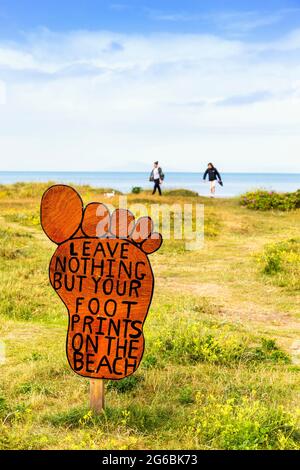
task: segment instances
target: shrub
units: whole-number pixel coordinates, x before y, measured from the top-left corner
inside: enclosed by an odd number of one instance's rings
[[[142,364],[143,368],[148,369],[150,369],[156,366],[158,362],[158,361],[155,355],[151,354],[147,355],[144,355],[142,362]]]
[[[195,402],[193,389],[191,387],[187,386],[181,389],[179,396],[179,402],[183,405],[189,405]]]
[[[173,190],[168,190],[164,191],[164,195],[167,196],[173,196],[190,197],[198,197],[198,193],[194,191],[186,189],[175,189]]]
[[[202,333],[203,327],[197,324],[184,326],[186,328],[174,328],[165,333],[155,341],[155,348],[159,357],[164,360],[182,364],[211,363],[228,365],[230,366],[238,362],[249,363],[269,362],[278,363],[290,363],[289,357],[277,347],[275,341],[262,338],[251,344],[245,338],[232,334],[228,335],[220,333]]]
[[[75,408],[45,416],[44,420],[56,427],[62,426],[70,428],[75,428],[81,426],[82,422],[86,422],[86,417],[90,415],[88,411],[85,407],[79,407]]]
[[[300,207],[300,189],[292,193],[277,193],[273,191],[257,190],[258,191],[248,192],[240,197],[240,204],[250,209],[255,210],[267,211],[268,210],[276,210],[287,211],[295,209]]]
[[[288,240],[268,245],[265,248],[262,255],[258,256],[258,263],[263,274],[269,277],[276,284],[283,287],[289,287],[292,289],[300,289],[300,239],[291,239]]]
[[[107,388],[111,390],[115,390],[119,392],[120,393],[125,393],[131,391],[137,387],[144,379],[143,376],[139,375],[131,375],[121,380],[111,381],[109,381]]]
[[[26,199],[41,198],[43,193],[51,186],[55,184],[59,184],[59,182],[51,181],[46,182],[19,182],[11,184],[4,185],[0,183],[0,199],[5,199],[7,198],[11,199],[18,198]],[[92,187],[88,185],[80,185],[69,182],[69,184],[78,190],[81,194],[86,196],[92,193],[101,194],[107,192],[111,192],[113,188],[98,188]],[[115,194],[122,194],[119,190],[114,189]]]
[[[56,184],[52,181],[43,183],[35,182],[19,182],[11,184],[4,185],[0,185],[0,198],[14,198],[18,197],[23,198],[32,198],[41,197],[44,191],[51,185]]]
[[[136,186],[132,188],[131,193],[134,194],[140,194],[142,191],[142,187]]]

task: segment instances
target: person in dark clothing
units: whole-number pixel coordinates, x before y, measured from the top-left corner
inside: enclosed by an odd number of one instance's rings
[[[223,186],[222,179],[218,171],[214,166],[212,163],[209,163],[207,168],[203,176],[203,180],[206,180],[207,174],[210,184],[210,189],[211,197],[214,197],[215,193],[216,180],[217,182],[217,179],[219,183],[222,187]]]
[[[149,180],[152,182],[154,182],[154,186],[152,194],[156,194],[156,190],[158,190],[160,196],[162,194],[160,185],[164,179],[164,175],[162,170],[160,166],[158,161],[156,161],[155,163],[154,161],[154,166],[151,172]]]

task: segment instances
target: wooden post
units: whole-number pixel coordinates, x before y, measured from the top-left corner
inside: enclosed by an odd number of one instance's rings
[[[104,409],[104,392],[105,394],[104,380],[102,379],[96,379],[92,378],[91,380],[90,378],[90,407],[95,413],[99,413],[103,411]]]

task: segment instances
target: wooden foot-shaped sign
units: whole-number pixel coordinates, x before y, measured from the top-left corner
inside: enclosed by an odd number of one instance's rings
[[[161,234],[153,232],[153,223],[150,217],[142,217],[136,221],[132,213],[124,209],[117,209],[111,214],[105,205],[100,203],[91,203],[84,208],[79,194],[71,187],[63,185],[53,185],[44,193],[41,203],[41,224],[47,236],[58,246],[50,262],[49,271],[50,283],[66,306],[69,314],[69,320],[66,345],[68,362],[76,374],[94,379],[121,379],[132,374],[138,367],[143,356],[144,344],[143,325],[149,309],[153,293],[154,279],[148,255],[158,250],[162,242]]]

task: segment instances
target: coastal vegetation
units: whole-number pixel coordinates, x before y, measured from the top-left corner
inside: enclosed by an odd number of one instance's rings
[[[187,251],[183,240],[165,240],[160,250],[150,258],[155,276],[155,290],[152,305],[145,324],[145,353],[140,367],[135,374],[121,381],[106,381],[106,408],[104,414],[96,415],[88,409],[88,380],[73,373],[66,361],[65,340],[67,329],[67,312],[48,282],[48,266],[55,247],[41,230],[39,218],[39,206],[42,193],[51,183],[18,183],[0,186],[0,372],[0,449],[289,449],[300,449],[299,375],[300,371],[299,277],[300,271],[300,210],[297,202],[289,207],[292,196],[284,196],[289,202],[274,203],[276,196],[263,192],[249,193],[241,198],[215,199],[205,198],[186,190],[166,191],[161,198],[143,190],[128,195],[128,203],[204,204],[205,222],[204,226],[205,238],[203,249]],[[75,185],[85,204],[94,201],[106,202],[105,193],[112,190]],[[108,203],[118,205],[118,191]]]
[[[240,197],[240,204],[250,209],[263,211],[272,210],[287,211],[295,209],[300,208],[300,190],[293,192],[281,193],[273,191],[262,190],[258,190],[254,191],[248,192]]]

